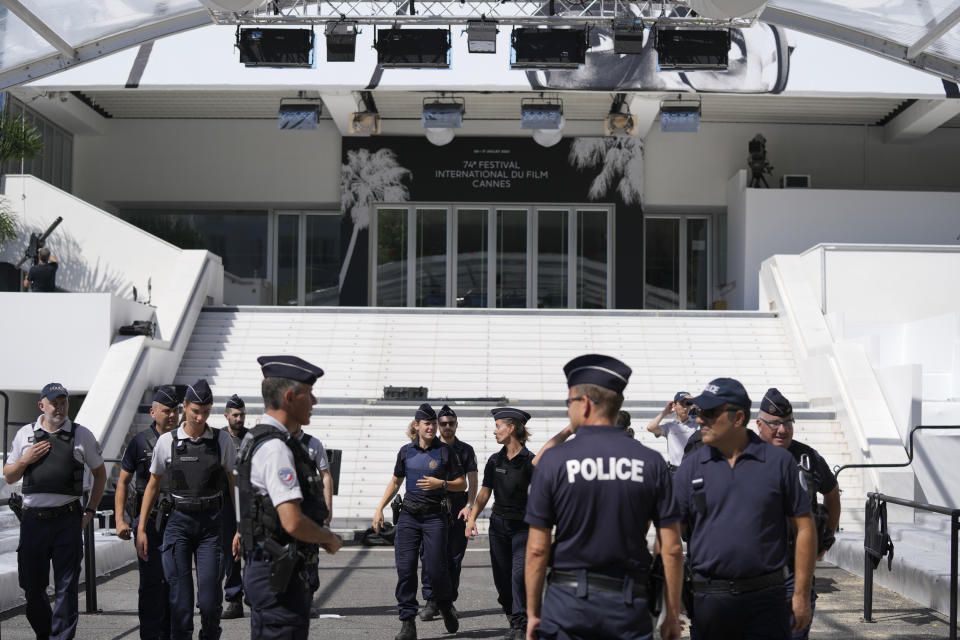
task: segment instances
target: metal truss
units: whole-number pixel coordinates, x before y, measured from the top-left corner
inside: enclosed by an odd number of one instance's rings
[[[641,19],[645,25],[727,28],[742,28],[751,26],[756,19],[714,20],[691,15],[685,1],[668,2],[629,0],[548,0],[537,1],[483,0],[444,1],[432,0],[275,0],[254,11],[240,13],[215,11],[209,12],[216,23],[224,25],[300,25],[319,24],[341,19],[366,24],[462,24],[469,20],[491,20],[502,24],[527,25],[592,25],[612,22],[616,19]]]

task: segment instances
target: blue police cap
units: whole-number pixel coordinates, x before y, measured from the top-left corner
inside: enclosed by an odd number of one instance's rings
[[[446,417],[453,417],[456,421],[457,415],[454,410],[445,403],[437,414],[439,418]]]
[[[573,359],[564,366],[568,387],[584,384],[591,384],[617,392],[622,393],[632,372],[631,368],[618,359],[608,356],[596,354],[586,354]]]
[[[175,387],[171,385],[161,385],[156,388],[153,398],[153,402],[169,407],[176,407],[179,403],[178,395]]]
[[[213,395],[208,383],[205,379],[200,379],[191,385],[187,386],[184,398],[185,402],[201,405],[213,404]]]
[[[517,420],[524,424],[531,418],[530,414],[519,409],[508,407],[499,407],[491,410],[491,413],[495,420],[498,419],[509,418]]]
[[[261,356],[256,359],[260,365],[264,378],[274,377],[295,380],[312,386],[319,377],[323,377],[324,373],[322,369],[298,357],[286,355],[279,355],[275,356]]]
[[[690,399],[689,402],[704,410],[708,410],[726,404],[730,404],[744,409],[749,412],[752,403],[743,385],[737,380],[730,378],[717,378],[708,383],[701,394]]]
[[[415,420],[437,420],[437,414],[430,404],[423,402],[417,410],[415,416]]]
[[[52,382],[47,384],[42,388],[41,397],[52,401],[56,398],[62,396],[69,396],[68,392],[64,386],[60,383]]]
[[[245,409],[245,404],[242,398],[240,398],[237,394],[233,394],[226,402],[226,409]]]
[[[686,391],[681,391],[676,393],[672,402],[676,403],[680,402],[692,394]]]
[[[760,407],[760,411],[779,417],[787,417],[792,415],[793,411],[792,405],[789,400],[780,393],[778,389],[774,388],[768,389],[761,402]]]

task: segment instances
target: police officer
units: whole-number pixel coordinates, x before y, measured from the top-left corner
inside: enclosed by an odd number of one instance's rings
[[[324,370],[297,357],[280,355],[258,357],[264,379],[261,386],[266,414],[244,439],[237,465],[237,480],[240,498],[240,530],[234,541],[234,551],[245,555],[244,588],[251,611],[251,638],[304,640],[308,637],[311,593],[307,586],[307,567],[317,559],[309,556],[318,545],[333,555],[342,545],[340,538],[321,525],[327,517],[322,485],[314,463],[308,458],[300,442],[293,435],[310,421],[312,408],[316,401],[311,388]]]
[[[495,502],[489,524],[489,539],[491,563],[499,602],[511,625],[503,640],[522,640],[526,635],[526,597],[524,579],[524,565],[529,526],[524,521],[529,486],[533,473],[533,454],[524,446],[530,435],[526,427],[531,414],[515,408],[505,407],[491,410],[495,422],[494,435],[497,442],[503,447],[488,459],[484,469],[483,483],[466,525],[466,535],[472,539],[478,535],[476,520],[488,502],[492,492]]]
[[[615,421],[616,426],[624,429],[631,439],[635,437],[635,432],[631,425],[631,414],[624,410],[620,410]]]
[[[151,476],[144,493],[136,539],[139,557],[145,561],[151,561],[146,528],[164,477],[169,474],[170,505],[160,504],[160,518],[169,516],[164,530],[161,552],[164,575],[169,586],[172,638],[176,640],[192,638],[194,602],[199,604],[201,620],[200,640],[217,640],[222,632],[219,623],[222,611],[222,516],[225,509],[224,501],[233,499],[233,468],[236,458],[236,449],[228,433],[208,426],[206,422],[212,409],[213,397],[208,383],[202,379],[187,387],[183,403],[185,420],[180,428],[159,436],[151,461]],[[194,598],[193,564],[196,557],[197,599]]]
[[[401,629],[394,640],[416,640],[417,588],[417,567],[422,545],[423,565],[447,631],[451,633],[458,631],[459,622],[451,600],[452,592],[447,564],[447,542],[449,514],[443,503],[447,492],[466,491],[467,485],[458,457],[450,447],[437,438],[437,414],[429,404],[423,403],[415,414],[417,438],[399,449],[394,471],[373,517],[373,529],[378,533],[383,524],[383,510],[405,482],[406,490],[395,534],[395,556],[398,578],[396,593]]]
[[[439,439],[453,449],[467,477],[468,487],[466,492],[447,492],[452,516],[448,532],[448,567],[452,592],[451,599],[455,604],[458,597],[458,593],[462,563],[467,546],[466,521],[474,504],[478,488],[478,468],[476,455],[473,447],[457,438],[458,419],[454,410],[447,405],[443,405],[438,414]],[[426,604],[420,615],[421,620],[427,621],[435,619],[439,612],[429,580],[429,574],[425,571],[422,576],[423,594]]]
[[[525,519],[530,526],[526,554],[525,575],[528,625],[527,638],[571,639],[594,638],[650,639],[654,631],[645,594],[651,557],[644,537],[652,520],[663,548],[666,582],[666,616],[660,631],[663,638],[670,640],[680,637],[679,606],[682,560],[677,509],[672,496],[670,474],[662,457],[614,426],[631,369],[619,359],[591,353],[571,360],[563,367],[569,389],[567,403],[570,425],[551,441],[557,445],[541,452],[530,490]],[[551,550],[551,529],[556,526],[552,566],[545,595],[541,596]],[[556,442],[574,433],[577,437],[569,442]]]
[[[719,378],[710,382],[701,394],[690,400],[696,406],[704,446],[684,459],[673,480],[680,512],[692,528],[688,547],[692,592],[687,599],[693,638],[734,640],[766,638],[784,640],[790,638],[790,615],[792,607],[794,630],[804,628],[810,620],[809,592],[815,558],[815,534],[809,500],[800,483],[794,460],[785,450],[767,444],[746,427],[752,402],[743,386],[732,378]],[[796,587],[790,606],[785,606],[785,564],[788,536],[788,519],[798,531],[795,557]]]
[[[319,439],[300,429],[293,435],[301,444],[312,464],[314,471],[318,472],[323,483],[323,499],[326,509],[326,516],[320,524],[328,528],[332,519],[333,480],[327,455],[325,448]],[[313,548],[313,555],[317,555],[317,562],[312,563],[307,567],[309,587],[313,595],[319,588],[319,580],[318,563],[319,559],[318,548]],[[311,604],[311,617],[319,615],[323,605],[320,601]]]
[[[834,542],[834,535],[839,523],[841,508],[840,493],[836,479],[825,460],[815,449],[794,439],[794,421],[792,404],[775,388],[769,388],[762,401],[757,421],[758,434],[763,441],[788,450],[793,457],[800,470],[800,478],[809,495],[817,533],[817,556],[820,560]],[[787,560],[790,573],[786,582],[787,599],[792,600],[794,581],[792,555],[788,552]],[[794,640],[806,640],[809,634],[810,623],[805,628],[793,632]],[[811,625],[817,597],[815,588],[810,589]],[[817,493],[824,495],[824,505],[818,504]]]
[[[19,583],[26,597],[26,617],[37,637],[61,640],[74,638],[78,619],[78,583],[82,554],[82,531],[95,513],[105,487],[106,473],[100,448],[92,432],[68,418],[68,392],[61,384],[52,382],[42,388],[39,407],[42,412],[35,423],[23,426],[16,433],[3,470],[5,481],[11,485],[23,479],[23,510],[17,554]],[[93,473],[93,484],[86,507],[81,506],[85,465]],[[47,594],[51,560],[55,582],[54,606],[51,610]]]
[[[232,500],[225,500],[222,521],[222,541],[221,550],[223,554],[224,578],[224,595],[225,605],[220,619],[234,619],[243,617],[243,595],[241,566],[239,557],[234,557],[231,548],[237,530],[235,509]],[[224,416],[227,422],[227,432],[230,436],[237,451],[248,430],[245,426],[245,403],[237,394],[233,394],[226,402]]]
[[[676,393],[672,401],[667,403],[663,410],[648,423],[646,430],[658,437],[666,437],[668,466],[672,472],[676,470],[682,460],[685,447],[689,439],[697,429],[695,417],[690,415],[692,406],[689,402],[690,394],[684,390]],[[671,414],[676,414],[676,419],[663,422]]]
[[[154,421],[150,428],[140,432],[132,438],[122,458],[115,497],[116,530],[118,537],[128,541],[131,537],[131,526],[137,531],[144,493],[150,478],[150,468],[153,451],[160,436],[176,428],[179,415],[179,405],[176,389],[172,386],[158,386],[155,391],[149,413]],[[171,631],[169,601],[169,588],[164,578],[161,554],[162,533],[158,530],[154,508],[145,527],[149,561],[138,557],[139,572],[138,613],[140,624],[140,636],[143,640],[168,639]],[[168,494],[166,476],[159,487],[159,493],[163,497]],[[128,498],[128,486],[132,478],[134,483],[134,490]],[[131,520],[130,526],[120,514],[129,513]]]

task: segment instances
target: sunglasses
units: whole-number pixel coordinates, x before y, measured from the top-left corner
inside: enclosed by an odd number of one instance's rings
[[[458,421],[440,421],[439,424],[441,426],[449,426],[456,425]]]
[[[699,409],[698,414],[699,417],[706,421],[713,421],[719,418],[723,413],[734,412],[738,411],[740,409],[728,407],[724,405],[723,405],[709,409]]]

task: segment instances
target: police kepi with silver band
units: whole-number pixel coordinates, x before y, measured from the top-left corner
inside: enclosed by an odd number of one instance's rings
[[[243,552],[245,561],[243,586],[251,611],[251,638],[304,640],[308,637],[311,592],[307,585],[307,564],[317,560],[312,545],[318,545],[328,553],[336,553],[343,542],[322,524],[327,516],[322,483],[315,466],[293,434],[309,423],[314,403],[313,385],[324,373],[322,369],[295,356],[277,355],[257,358],[264,377],[261,387],[266,412],[258,426],[250,430],[242,443],[237,466],[237,482],[240,512],[239,532],[234,540],[234,553]]]
[[[796,591],[792,601],[795,628],[805,627],[810,617],[809,589],[815,555],[815,536],[808,498],[800,483],[795,463],[789,453],[766,443],[747,428],[752,403],[741,382],[728,378],[712,379],[701,394],[689,400],[698,408],[697,418],[704,446],[685,457],[674,477],[675,494],[682,515],[692,530],[688,548],[691,578],[687,595],[687,609],[692,621],[692,639],[722,638],[726,640],[765,639],[789,640],[791,631],[790,607],[784,606],[788,525],[797,528]]]
[[[26,599],[26,617],[37,638],[64,640],[75,637],[78,618],[78,582],[82,552],[81,532],[95,512],[102,496],[106,480],[106,472],[100,447],[91,431],[68,418],[68,393],[62,384],[53,382],[43,387],[38,405],[42,412],[35,423],[22,426],[14,437],[3,471],[6,482],[11,485],[23,479],[23,509],[17,555],[19,582]],[[92,471],[94,480],[89,502],[82,506],[84,465]],[[47,593],[51,562],[55,581],[54,605],[51,609]]]
[[[661,455],[628,436],[624,430],[614,425],[632,369],[622,362],[609,356],[590,354],[573,359],[563,368],[567,378],[569,430],[577,436],[544,452],[537,463],[527,503],[526,522],[530,525],[525,569],[528,633],[539,632],[539,638],[571,640],[604,637],[637,640],[652,639],[653,625],[646,598],[651,556],[646,543],[647,524],[652,521],[661,539],[667,582],[666,616],[660,635],[671,640],[679,637],[679,590],[682,561],[677,509],[671,492],[671,476]],[[551,548],[551,529],[555,527],[553,562],[541,608],[541,595]]]

